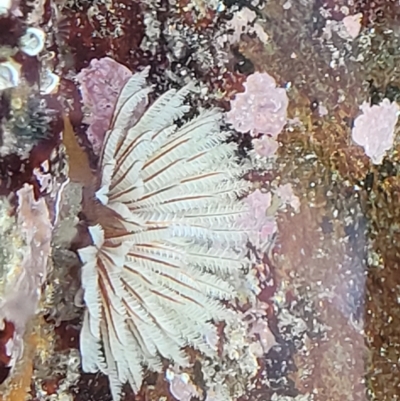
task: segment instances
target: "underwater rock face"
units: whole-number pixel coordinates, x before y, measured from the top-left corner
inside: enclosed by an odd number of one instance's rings
[[[400,77],[396,63],[400,56],[399,1],[377,0],[254,1],[180,0],[161,1],[111,0],[0,0],[0,311],[5,315],[0,324],[0,400],[63,401],[159,400],[256,401],[397,400],[400,396],[399,334],[400,242],[398,106],[400,99]]]

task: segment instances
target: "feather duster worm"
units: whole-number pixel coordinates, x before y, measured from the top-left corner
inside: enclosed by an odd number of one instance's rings
[[[213,322],[226,320],[235,315],[219,302],[235,297],[232,275],[249,263],[244,255],[247,232],[236,224],[246,213],[246,206],[237,199],[248,187],[241,178],[245,170],[235,159],[236,145],[224,142],[229,133],[220,131],[221,114],[216,110],[201,111],[198,116],[179,126],[175,124],[190,109],[183,101],[192,88],[186,87],[178,91],[169,90],[139,115],[151,89],[146,86],[147,70],[131,77],[122,90],[117,101],[109,130],[106,134],[99,162],[100,177],[93,201],[85,212],[91,224],[89,231],[94,244],[79,250],[82,265],[82,283],[86,308],[80,340],[83,370],[87,372],[101,371],[109,376],[111,390],[114,400],[119,400],[123,383],[129,382],[134,391],[139,391],[142,381],[144,368],[161,371],[163,357],[183,366],[188,364],[188,357],[182,348],[191,346],[208,355],[215,355],[215,347],[206,339],[217,335]]]

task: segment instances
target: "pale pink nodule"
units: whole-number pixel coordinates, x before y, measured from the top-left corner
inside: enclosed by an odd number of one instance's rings
[[[352,132],[352,138],[354,142],[363,147],[367,156],[371,159],[374,164],[378,164],[382,163],[383,158],[388,150],[392,148],[395,136],[394,131],[398,117],[398,113],[400,109],[397,103],[384,99],[380,104],[371,106],[366,101],[359,107],[363,113],[356,118]]]
[[[245,88],[245,92],[236,94],[235,98],[231,102],[231,109],[227,114],[227,122],[231,124],[235,130],[244,133],[250,132],[254,137],[261,133],[276,138],[283,128],[287,120],[287,115],[288,99],[285,89],[276,87],[276,82],[269,74],[256,72],[248,77],[244,84]]]
[[[290,206],[297,212],[300,210],[300,199],[294,194],[292,186],[290,183],[281,186],[275,191],[276,195],[278,195],[282,202],[283,203]]]
[[[279,147],[279,146],[278,142],[274,139],[266,135],[264,135],[260,138],[256,138],[252,140],[255,152],[260,156],[265,157],[271,157],[275,154]]]
[[[268,216],[266,213],[272,202],[272,197],[271,193],[264,193],[257,189],[245,198],[245,202],[249,209],[248,213],[239,222],[240,224],[252,231],[251,238],[252,242],[256,244],[263,242],[273,235],[276,232],[277,228],[276,222],[274,216]]]
[[[358,14],[346,16],[342,21],[347,32],[349,36],[353,39],[354,39],[359,35],[361,28],[361,23],[363,15],[359,12]]]
[[[190,401],[201,396],[195,386],[191,381],[187,374],[176,374],[171,371],[170,376],[173,376],[170,378],[168,378],[169,384],[169,389],[172,396],[178,401]]]

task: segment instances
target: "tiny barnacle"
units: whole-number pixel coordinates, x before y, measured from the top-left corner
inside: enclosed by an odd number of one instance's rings
[[[10,60],[0,63],[0,91],[10,88],[15,87],[19,84],[20,78],[20,74],[21,66],[16,61]]]
[[[0,0],[0,15],[4,15],[8,14],[8,13],[11,8],[12,4],[12,0]]]
[[[39,54],[43,50],[45,43],[45,34],[43,30],[39,28],[29,27],[26,31],[25,35],[22,36],[20,40],[20,49],[26,54],[30,56],[35,56]]]
[[[40,89],[41,94],[46,94],[44,95],[50,94],[56,92],[60,82],[60,77],[51,71],[47,70],[46,70],[44,74],[41,76]]]

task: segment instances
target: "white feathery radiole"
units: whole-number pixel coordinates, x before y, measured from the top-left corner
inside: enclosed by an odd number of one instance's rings
[[[82,262],[82,283],[86,308],[81,335],[82,366],[85,372],[95,372],[99,370],[108,375],[113,398],[119,400],[123,383],[129,382],[135,392],[142,385],[143,369],[161,370],[163,357],[183,366],[189,362],[183,347],[190,346],[210,356],[216,352],[206,339],[216,331],[213,322],[225,320],[232,315],[220,301],[235,298],[235,291],[227,280],[234,270],[243,268],[248,262],[245,257],[246,232],[237,225],[246,212],[245,207],[238,199],[248,187],[241,178],[245,170],[235,159],[235,145],[226,143],[227,133],[220,131],[221,113],[217,110],[201,111],[197,117],[179,126],[174,123],[183,117],[190,108],[183,103],[191,88],[168,91],[141,113],[147,103],[150,90],[146,85],[148,69],[130,78],[119,95],[110,129],[106,135],[99,163],[101,177],[96,196],[107,216],[99,212],[96,218],[98,224],[88,228],[94,244],[78,251]]]

